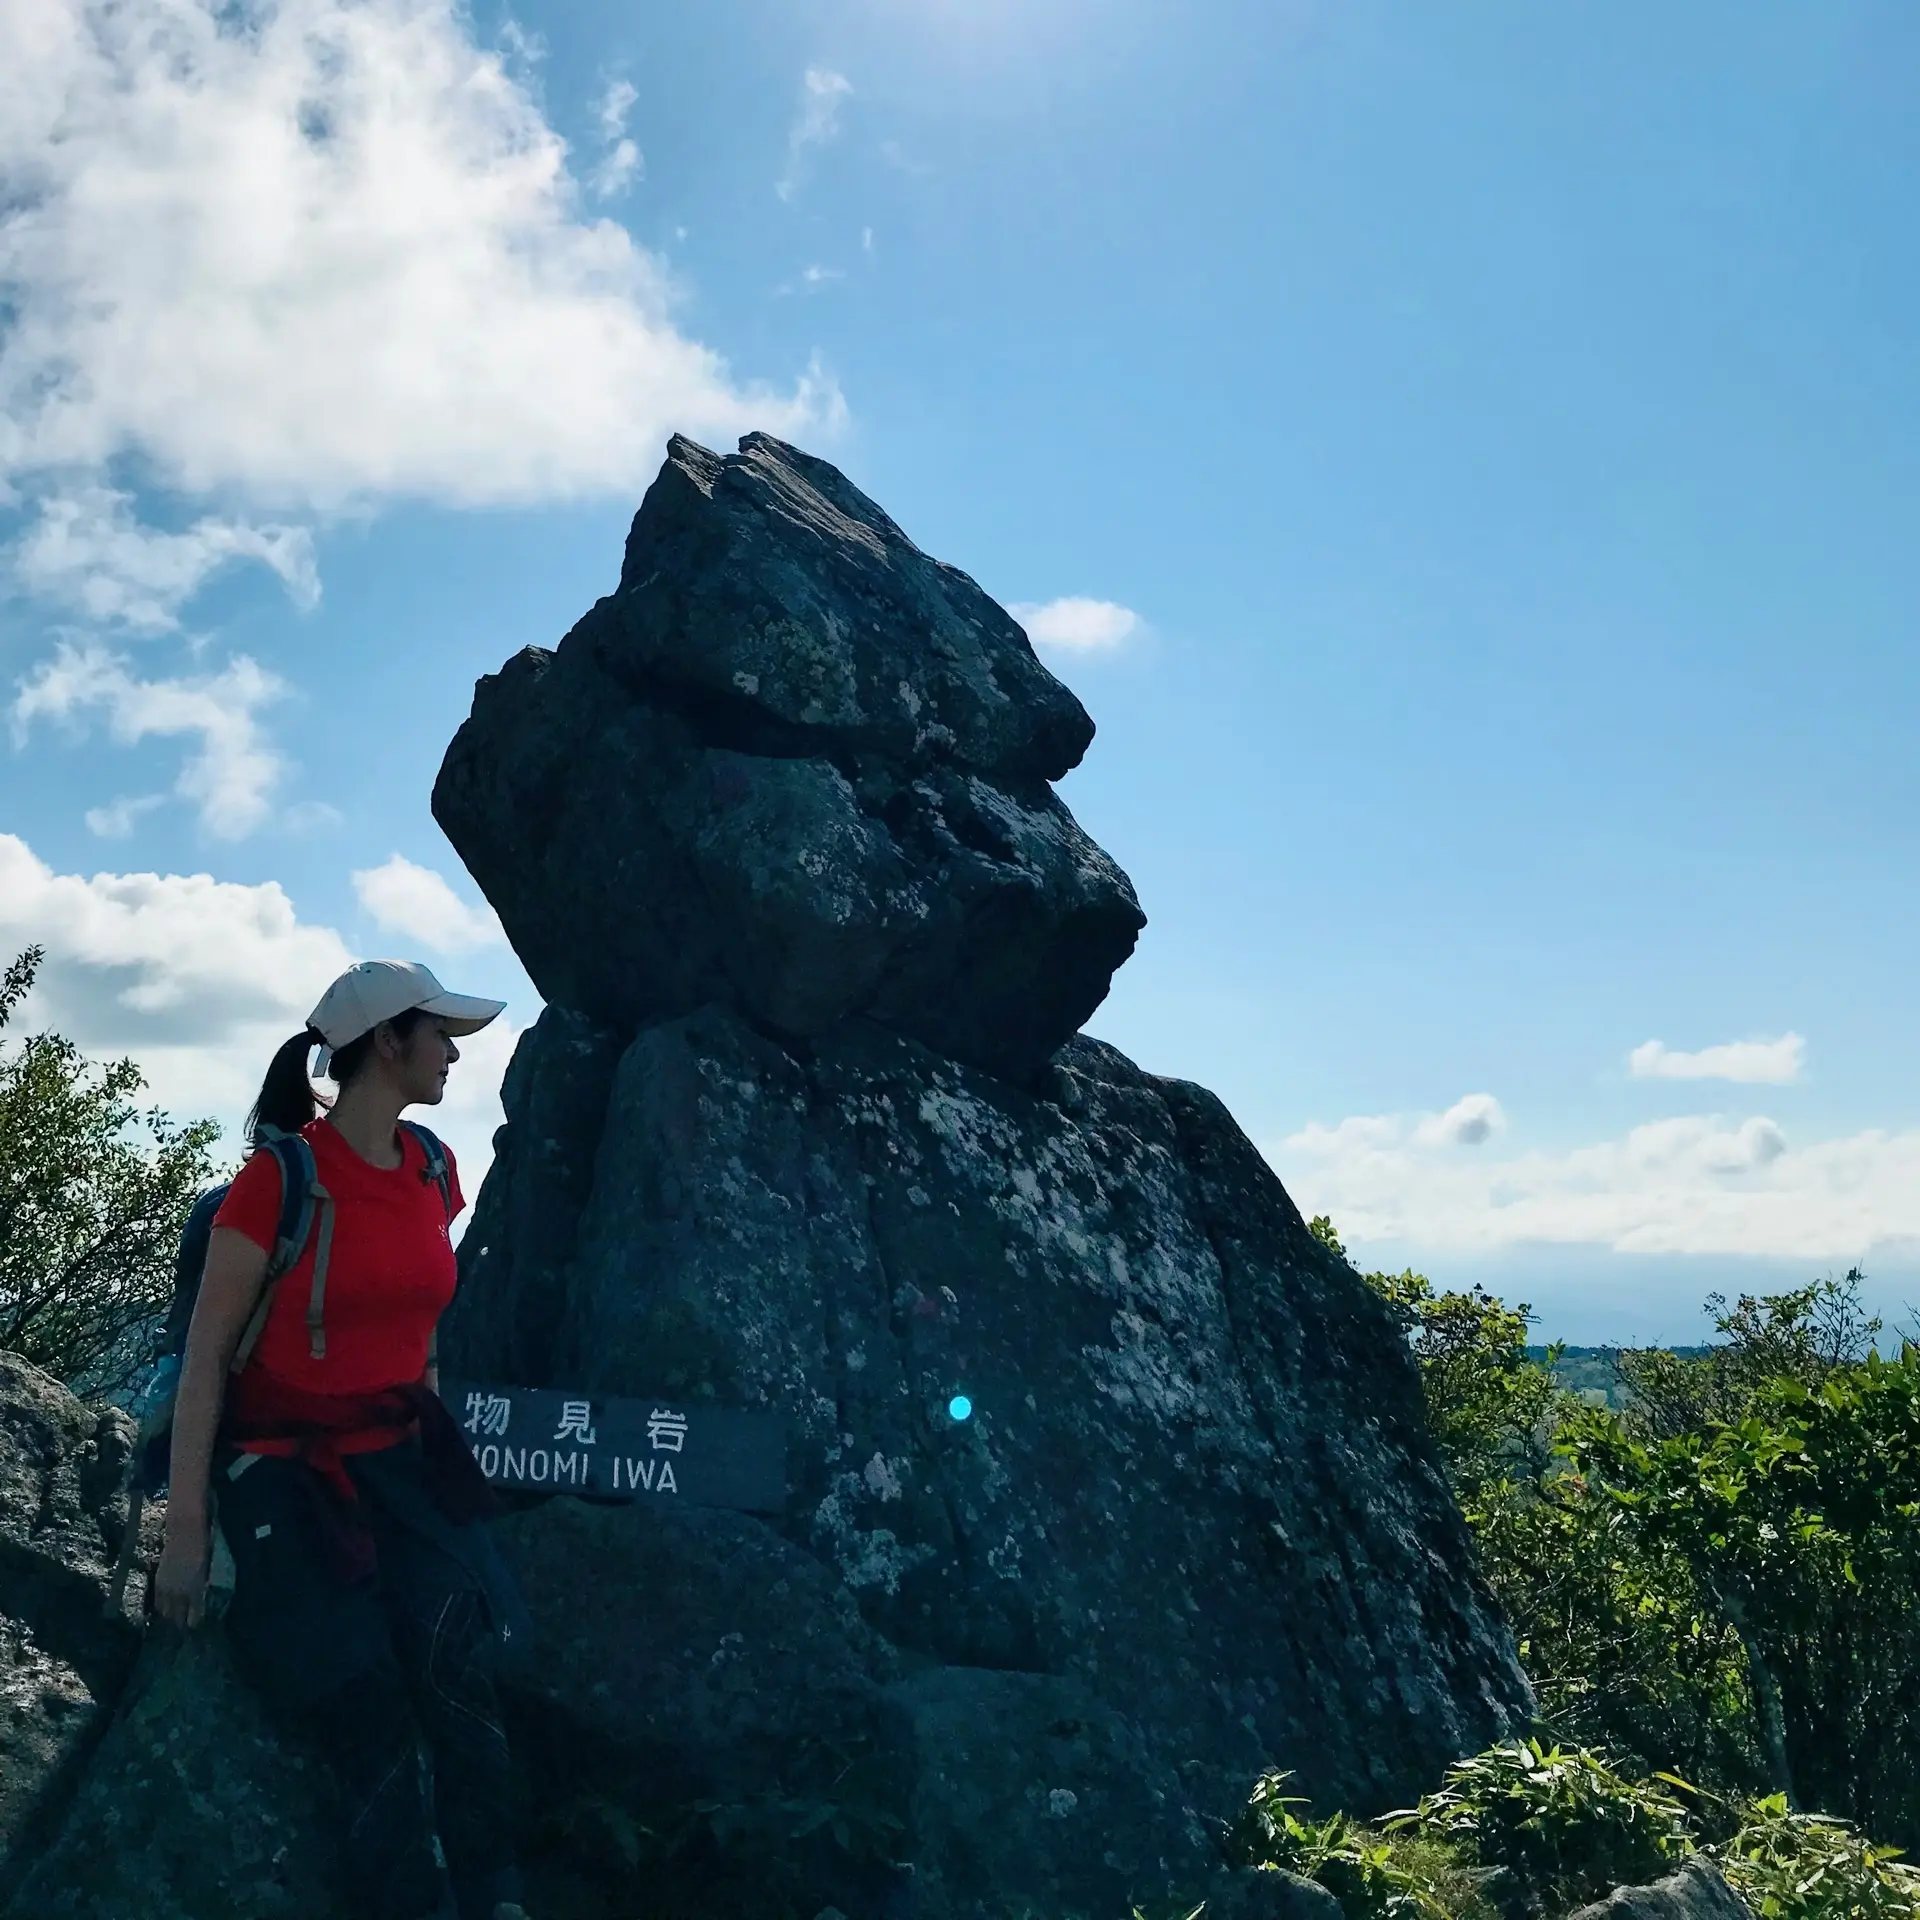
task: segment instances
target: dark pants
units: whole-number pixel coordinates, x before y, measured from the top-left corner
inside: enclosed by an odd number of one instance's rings
[[[336,1772],[346,1805],[345,1859],[361,1912],[376,1920],[420,1920],[448,1912],[435,1834],[464,1920],[489,1920],[495,1903],[521,1897],[513,1841],[516,1818],[514,1779],[494,1682],[495,1640],[485,1588],[452,1532],[434,1540],[377,1494],[405,1484],[405,1457],[397,1454],[373,1476],[354,1470],[374,1532],[379,1570],[372,1581],[343,1585],[328,1569],[317,1476],[300,1463],[264,1457],[235,1481],[218,1478],[220,1522],[237,1567],[227,1630],[244,1667],[282,1717],[321,1746]]]

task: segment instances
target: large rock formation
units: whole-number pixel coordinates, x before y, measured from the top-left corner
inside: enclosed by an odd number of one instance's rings
[[[962,574],[930,560],[833,468],[757,434],[724,459],[677,439],[630,535],[621,582],[552,653],[529,648],[481,686],[435,787],[435,810],[551,1004],[514,1059],[498,1156],[467,1236],[447,1354],[465,1375],[772,1407],[790,1422],[792,1505],[778,1522],[707,1513],[525,1516],[512,1541],[556,1644],[530,1688],[558,1772],[573,1728],[660,1798],[803,1801],[855,1780],[876,1866],[862,1877],[845,1846],[802,1891],[855,1915],[1116,1914],[1211,1872],[1213,1831],[1261,1767],[1285,1766],[1317,1802],[1368,1811],[1406,1800],[1525,1715],[1527,1694],[1427,1442],[1411,1360],[1371,1291],[1323,1248],[1220,1102],[1077,1034],[1143,924],[1128,883],[1053,794],[1092,728],[1010,619]]]
[[[1129,884],[1052,793],[1092,729],[1010,620],[963,576],[928,559],[833,469],[756,435],[725,460],[679,441],[634,525],[621,585],[552,653],[526,652],[480,688],[434,804],[550,1000],[507,1076],[507,1124],[461,1251],[466,1280],[442,1352],[466,1376],[767,1407],[788,1422],[792,1499],[783,1516],[527,1499],[500,1527],[544,1640],[507,1693],[531,1797],[532,1909],[545,1920],[1106,1920],[1208,1890],[1221,1917],[1325,1915],[1327,1896],[1285,1875],[1222,1873],[1215,1837],[1260,1768],[1284,1767],[1323,1808],[1401,1805],[1525,1716],[1528,1695],[1433,1457],[1406,1348],[1369,1288],[1322,1247],[1218,1100],[1077,1034],[1142,924]],[[0,1357],[0,1909],[21,1920],[341,1920],[324,1769],[265,1722],[213,1632],[185,1644],[101,1616],[123,1527],[127,1421]]]

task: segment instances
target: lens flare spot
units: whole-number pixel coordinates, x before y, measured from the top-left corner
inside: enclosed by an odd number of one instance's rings
[[[973,1404],[967,1395],[956,1395],[949,1401],[947,1410],[951,1419],[957,1422],[963,1422],[970,1418],[973,1410]]]

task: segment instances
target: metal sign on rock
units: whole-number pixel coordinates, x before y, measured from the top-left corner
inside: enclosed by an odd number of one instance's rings
[[[786,1497],[786,1450],[783,1424],[776,1415],[714,1406],[667,1396],[629,1399],[580,1394],[561,1389],[531,1389],[447,1382],[441,1391],[489,1483],[505,1488],[580,1494],[613,1499],[663,1499],[752,1511],[777,1511]]]

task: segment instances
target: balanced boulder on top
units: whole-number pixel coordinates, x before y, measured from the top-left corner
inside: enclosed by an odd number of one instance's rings
[[[529,647],[482,684],[434,789],[434,812],[488,896],[545,997],[626,1030],[717,1002],[790,1039],[818,1035],[857,1013],[1010,1080],[1029,1079],[1097,1007],[1144,921],[1126,877],[1080,829],[1049,786],[1080,760],[1094,729],[1080,703],[1039,664],[1021,628],[962,572],[929,558],[834,468],[761,434],[724,459],[677,437],[632,527],[619,585],[551,652]]]

